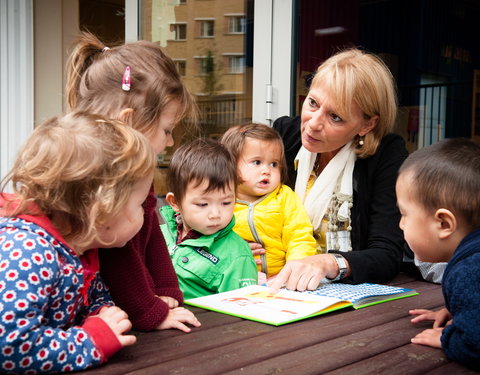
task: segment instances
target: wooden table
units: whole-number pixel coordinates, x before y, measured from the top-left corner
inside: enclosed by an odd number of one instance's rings
[[[194,329],[188,334],[175,330],[138,333],[137,343],[120,351],[106,365],[84,372],[90,374],[239,374],[375,374],[444,374],[451,375],[476,373],[458,364],[448,361],[441,350],[410,343],[410,338],[422,330],[431,326],[431,322],[413,325],[407,311],[413,308],[437,309],[443,307],[443,298],[440,285],[415,280],[405,275],[400,275],[390,284],[418,290],[420,295],[377,305],[358,310],[343,310],[278,327],[268,325],[196,308],[189,307],[202,323],[202,327]]]

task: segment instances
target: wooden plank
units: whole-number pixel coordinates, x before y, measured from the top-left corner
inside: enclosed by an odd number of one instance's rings
[[[181,362],[192,355],[200,351],[209,350],[215,351],[219,347],[244,339],[264,335],[271,331],[275,330],[276,327],[254,322],[246,321],[238,318],[230,317],[235,319],[223,320],[224,324],[208,329],[198,329],[188,334],[183,334],[167,337],[169,331],[161,331],[145,333],[139,335],[137,344],[125,348],[114,356],[105,366],[96,369],[88,370],[88,374],[120,374],[150,366],[175,359],[177,359]],[[211,313],[221,320],[223,314]]]
[[[449,363],[442,350],[420,345],[408,344],[381,354],[363,361],[352,364],[324,374],[327,375],[343,375],[347,373],[355,373],[355,375],[361,375],[382,374],[397,375],[424,374],[428,372],[436,373],[435,369]],[[452,372],[450,374],[457,374],[456,371],[461,369],[465,374],[473,374],[474,372],[467,369],[458,364],[451,364]]]
[[[214,312],[202,309],[194,308],[191,309],[195,311],[197,319],[201,322],[202,326],[198,328],[192,327],[192,332],[205,329],[210,329],[219,326],[238,322],[243,321],[243,319],[223,314],[218,314]],[[145,335],[149,335],[156,332],[162,332],[162,339],[175,336],[183,335],[188,334],[176,329],[170,329],[168,330],[157,331],[147,332],[133,332],[137,337],[138,341],[137,345],[142,345],[143,341],[148,343],[148,338],[145,339],[141,336]],[[190,310],[190,306],[187,308]]]
[[[418,280],[418,279],[408,274],[404,273],[399,273],[392,281],[387,284],[389,285],[393,285],[398,286],[401,284]]]
[[[182,374],[196,373],[200,368],[203,373],[215,374],[237,369],[267,360],[271,358],[337,338],[342,339],[352,333],[370,328],[375,332],[377,326],[382,324],[400,319],[406,320],[410,325],[407,310],[417,305],[414,300],[421,296],[416,296],[379,305],[355,311],[342,311],[279,327],[261,336],[236,340],[230,344],[211,349],[203,350],[188,355],[188,362],[182,357],[137,370],[135,374],[167,374],[171,373]],[[426,308],[433,308],[443,304],[443,297],[439,288],[423,295],[422,306]],[[374,315],[371,310],[375,309]],[[296,358],[293,355],[290,359]],[[342,355],[337,352],[337,356]]]
[[[332,340],[324,340],[318,344],[307,347],[248,366],[235,370],[228,374],[236,374],[289,374],[293,373],[308,374],[316,374],[323,373],[350,365],[363,360],[371,361],[378,353],[387,352],[407,344],[415,351],[415,346],[409,345],[411,338],[419,331],[432,325],[427,322],[415,325],[410,323],[410,317],[405,316],[396,320],[360,331],[354,332]],[[442,354],[438,350],[432,349],[436,353]]]
[[[130,372],[152,374],[188,371],[201,372],[224,371],[242,367],[296,350],[308,347],[349,334],[393,321],[405,317],[409,308],[426,308],[435,309],[443,305],[443,299],[439,285],[414,280],[410,277],[398,277],[395,285],[415,289],[420,292],[420,295],[402,300],[394,301],[356,311],[343,311],[280,327],[276,327],[244,320],[224,314],[220,314],[189,306],[202,323],[202,327],[193,329],[189,335],[177,330],[171,330],[141,333],[136,333],[138,340],[134,346],[125,348],[114,356],[105,366],[95,369],[89,370],[87,374],[121,374]],[[235,357],[234,366],[215,365],[226,361],[215,359],[222,355],[230,360]],[[322,332],[321,336],[311,333]]]
[[[409,281],[395,286],[406,288],[414,289],[418,292],[428,292],[432,290],[441,290],[441,285],[433,283],[418,281]]]

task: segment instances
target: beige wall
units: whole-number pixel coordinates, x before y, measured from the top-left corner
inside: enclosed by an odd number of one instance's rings
[[[64,69],[68,52],[74,38],[78,31],[78,0],[34,0],[34,7],[34,78],[34,121],[37,125],[46,119],[59,114],[66,110],[64,99]]]

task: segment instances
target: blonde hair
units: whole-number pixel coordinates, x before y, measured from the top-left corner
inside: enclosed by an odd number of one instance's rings
[[[22,214],[37,215],[42,214],[54,219],[54,223],[58,230],[70,245],[86,246],[95,239],[99,240],[96,226],[104,224],[109,219],[119,213],[128,200],[134,185],[140,179],[153,176],[156,161],[156,157],[145,136],[117,121],[107,121],[98,116],[74,112],[63,117],[50,119],[36,128],[21,149],[12,169],[2,182],[2,193],[8,183],[12,183],[15,198],[10,198],[9,204],[13,208],[8,210],[11,216]],[[13,199],[19,205],[15,208],[12,204]],[[38,209],[32,209],[33,202]]]
[[[255,139],[267,142],[276,142],[281,146],[280,165],[280,173],[281,183],[285,183],[288,179],[287,168],[283,141],[279,133],[275,130],[267,125],[254,123],[248,123],[250,124],[237,125],[228,129],[223,135],[220,140],[221,142],[231,154],[237,165],[243,149],[244,147],[246,138]],[[239,183],[242,183],[241,177],[239,176]]]
[[[128,118],[129,125],[145,134],[154,134],[158,126],[158,122],[165,108],[170,102],[175,101],[179,102],[179,112],[177,116],[177,122],[187,118],[195,125],[198,117],[197,108],[194,99],[182,81],[173,60],[163,52],[159,45],[149,41],[138,41],[108,48],[93,34],[83,31],[79,36],[75,46],[67,61],[67,74],[66,95],[70,110],[82,111],[100,114],[108,118],[118,118],[123,109],[132,108],[134,113]],[[130,67],[131,81],[130,90],[125,92],[122,88],[122,79],[128,65]]]
[[[382,60],[376,55],[364,52],[358,49],[348,49],[332,56],[319,66],[312,81],[311,87],[319,86],[327,90],[338,105],[337,109],[341,117],[347,118],[351,116],[350,111],[352,102],[356,103],[362,112],[365,120],[378,116],[378,121],[376,125],[364,138],[364,143],[363,147],[358,147],[360,140],[359,136],[353,143],[357,146],[356,150],[358,157],[363,158],[374,155],[381,140],[385,135],[393,130],[397,113],[397,102],[395,82],[391,72]]]

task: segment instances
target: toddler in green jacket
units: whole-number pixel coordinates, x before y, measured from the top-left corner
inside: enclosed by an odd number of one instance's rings
[[[235,221],[233,214],[237,181],[236,166],[228,151],[217,141],[202,138],[183,145],[176,150],[171,160],[167,177],[169,191],[165,198],[169,205],[161,208],[160,212],[165,223],[160,226],[166,240],[170,255],[179,280],[179,285],[186,299],[217,293],[257,284],[257,268],[250,248],[246,241],[232,231]]]

